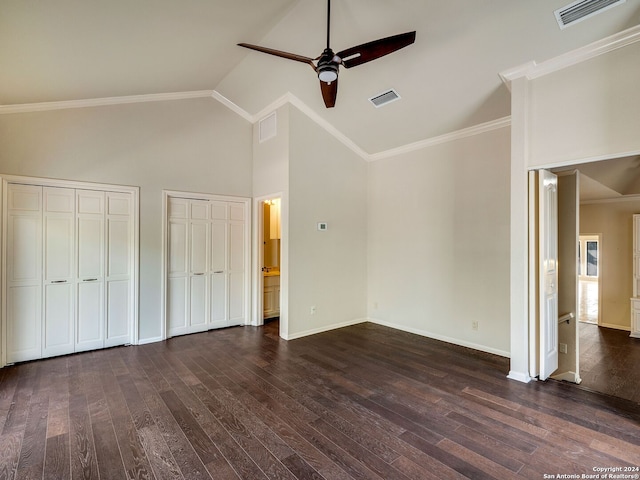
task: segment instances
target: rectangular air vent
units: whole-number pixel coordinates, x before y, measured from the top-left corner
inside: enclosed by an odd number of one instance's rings
[[[591,17],[604,11],[626,2],[626,0],[579,0],[553,12],[554,13],[561,30],[569,26]]]
[[[277,121],[276,112],[273,113],[262,119],[259,123],[259,142],[261,143],[274,137],[277,135]]]
[[[401,98],[397,92],[393,88],[387,91],[369,98],[369,102],[370,100],[377,109],[382,106],[397,100]]]

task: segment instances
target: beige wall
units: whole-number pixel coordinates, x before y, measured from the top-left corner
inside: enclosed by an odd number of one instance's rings
[[[251,125],[213,99],[183,100],[17,114],[0,115],[0,173],[136,186],[140,187],[140,335],[141,341],[160,337],[161,287],[162,190],[166,189],[250,197],[252,193],[252,158]]]
[[[295,107],[290,108],[289,205],[289,338],[366,320],[367,270],[367,177],[366,162],[313,122]],[[321,232],[317,230],[317,222],[327,222],[328,230]],[[310,307],[316,306],[316,313],[311,316]]]
[[[369,165],[368,304],[369,317],[374,321],[398,328],[503,355],[509,355],[509,183],[510,129],[502,129],[434,146],[393,158],[374,162]],[[480,322],[478,330],[471,329],[473,320]]]
[[[640,81],[640,41],[533,80],[529,83],[531,91],[530,166],[540,166],[571,162],[575,163],[592,158],[611,158],[640,150],[640,138],[638,134],[640,126],[640,92],[638,88]]]
[[[600,283],[602,290],[600,309],[602,325],[630,330],[630,304],[629,300],[633,295],[632,215],[640,212],[640,200],[632,201],[608,202],[586,204],[580,204],[580,235],[601,233],[600,258]]]

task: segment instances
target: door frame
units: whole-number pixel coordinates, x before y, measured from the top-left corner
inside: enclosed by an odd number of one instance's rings
[[[253,299],[252,304],[251,325],[256,326],[260,326],[264,324],[263,311],[263,301],[264,279],[262,273],[262,267],[264,259],[264,250],[262,247],[264,239],[264,215],[262,205],[266,200],[270,200],[279,199],[281,207],[281,219],[282,215],[283,192],[279,192],[268,195],[253,198],[253,223],[254,227],[253,244],[253,261],[252,265],[253,279]],[[282,258],[284,235],[284,228],[281,228],[281,240],[280,253]],[[281,261],[280,269],[281,273],[280,298],[282,301],[282,278],[283,266]],[[280,308],[282,309],[284,303],[280,300]],[[282,327],[282,314],[281,316],[281,329]]]
[[[1,227],[0,238],[1,248],[0,269],[1,273],[0,286],[0,367],[4,367],[7,363],[7,295],[6,288],[7,282],[6,278],[7,250],[7,219],[6,215],[8,183],[17,183],[47,187],[82,189],[107,191],[132,194],[132,237],[133,249],[131,261],[131,298],[132,320],[130,327],[130,343],[135,345],[139,343],[139,237],[139,202],[140,188],[138,187],[88,182],[36,177],[9,175],[0,175],[0,205]]]
[[[244,243],[245,254],[244,258],[245,266],[245,279],[244,283],[245,293],[245,300],[244,309],[246,313],[245,325],[250,324],[251,312],[251,300],[252,296],[251,285],[251,240],[252,236],[251,227],[251,198],[244,197],[191,192],[171,190],[162,190],[162,246],[161,275],[161,336],[158,340],[166,340],[168,331],[167,324],[167,319],[168,257],[169,253],[168,242],[169,227],[168,216],[168,204],[171,197],[199,200],[219,201],[228,202],[236,202],[244,204],[246,215],[245,221],[246,229]]]
[[[598,244],[598,275],[594,278],[596,280],[588,279],[586,275],[580,275],[578,280],[579,282],[584,281],[596,282],[598,287],[598,308],[597,325],[600,326],[601,322],[602,288],[601,262],[602,256],[602,233],[596,233],[594,234],[580,234],[580,244],[582,244],[582,237],[589,237],[596,240]],[[587,241],[592,241],[585,238],[585,245]],[[578,320],[579,322],[579,312],[577,312]]]

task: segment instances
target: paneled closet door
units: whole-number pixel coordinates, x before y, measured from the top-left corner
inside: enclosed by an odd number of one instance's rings
[[[43,346],[42,353],[44,357],[65,354],[74,352],[75,343],[74,338],[74,302],[76,286],[75,265],[75,189],[44,187],[43,193],[44,219],[43,223],[44,233],[44,305]]]
[[[227,258],[229,230],[228,220],[229,214],[227,202],[219,201],[211,201],[212,226],[211,263],[211,328],[217,328],[226,327],[228,315],[228,281]]]
[[[105,193],[100,191],[76,190],[77,225],[77,306],[76,331],[76,351],[81,351],[104,348],[105,314],[105,217]]]
[[[187,334],[188,320],[188,297],[189,267],[188,250],[189,246],[188,239],[188,223],[189,199],[169,198],[168,205],[168,252],[167,305],[167,330],[168,336]]]
[[[190,200],[189,235],[189,325],[188,329],[189,333],[208,330],[208,325],[207,296],[209,279],[207,270],[209,253],[210,235],[209,202],[200,200]]]
[[[228,301],[229,309],[228,326],[244,324],[246,315],[245,308],[245,257],[246,213],[244,205],[241,203],[229,202],[229,209],[228,272]]]
[[[38,186],[9,184],[7,190],[7,266],[6,287],[7,309],[7,362],[11,363],[36,359],[42,357],[42,192],[42,187]]]
[[[131,295],[131,285],[132,279],[131,262],[133,254],[132,232],[133,226],[133,200],[131,194],[126,193],[106,192],[106,202],[107,206],[106,219],[107,240],[106,271],[106,318],[105,347],[109,347],[131,343],[131,327],[133,320],[133,299]]]

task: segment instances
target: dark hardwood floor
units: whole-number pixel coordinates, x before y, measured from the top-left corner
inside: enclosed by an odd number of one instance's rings
[[[582,386],[589,389],[634,401],[640,404],[640,339],[630,337],[628,331],[618,330],[580,322],[579,326],[580,346],[580,375],[582,379]]]
[[[594,393],[557,382],[520,383],[506,379],[509,360],[367,323],[287,342],[278,338],[276,323],[263,328],[241,327],[181,337],[157,344],[112,349],[27,363],[0,370],[0,478],[77,479],[261,479],[457,479],[541,479],[546,474],[594,474],[594,468],[640,467],[640,407],[637,403]]]

